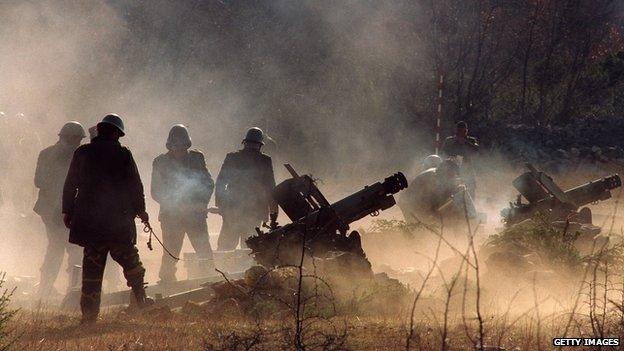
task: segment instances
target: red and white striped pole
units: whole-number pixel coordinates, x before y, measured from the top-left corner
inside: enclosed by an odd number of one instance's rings
[[[443,91],[444,75],[439,70],[438,95],[437,113],[436,124],[436,129],[435,154],[439,154],[439,149],[440,151],[442,141],[441,140],[441,129],[442,109]]]

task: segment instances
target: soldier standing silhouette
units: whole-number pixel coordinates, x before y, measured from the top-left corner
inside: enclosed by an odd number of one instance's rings
[[[136,243],[136,229],[134,220],[137,216],[144,222],[148,222],[149,218],[145,210],[145,202],[142,182],[130,150],[119,143],[119,138],[125,135],[123,121],[118,115],[106,115],[97,126],[98,135],[92,139],[91,143],[79,147],[74,154],[66,179],[63,194],[63,205],[64,223],[70,230],[70,242],[84,247],[81,298],[82,323],[94,323],[99,313],[102,279],[108,253],[122,267],[128,286],[132,288],[135,306],[143,307],[154,301],[146,297],[144,282],[145,271],[140,260]]]
[[[214,189],[214,182],[206,166],[203,153],[198,150],[189,150],[192,144],[188,130],[184,125],[178,124],[171,128],[166,145],[168,152],[160,155],[153,161],[151,192],[153,199],[160,204],[159,219],[161,223],[164,244],[173,255],[179,256],[186,233],[199,258],[204,260],[204,271],[207,275],[214,267],[212,251],[209,240],[209,235],[206,221],[208,212],[207,208]],[[176,281],[176,261],[163,251],[162,261],[159,276],[162,282]]]
[[[223,223],[218,240],[218,250],[232,250],[236,248],[241,238],[243,247],[246,238],[254,233],[254,229],[269,217],[272,223],[276,221],[278,214],[278,207],[272,196],[272,191],[275,186],[273,167],[271,158],[260,151],[264,143],[264,134],[260,128],[250,128],[243,141],[243,150],[227,154],[216,181],[215,198],[216,205],[219,209],[223,219]]]
[[[58,134],[59,138],[55,144],[41,151],[37,160],[34,182],[39,191],[37,200],[33,210],[41,217],[45,227],[48,240],[48,244],[42,265],[40,269],[41,275],[38,291],[39,297],[49,297],[54,291],[53,286],[59,272],[66,251],[68,255],[68,265],[67,274],[71,274],[72,266],[80,264],[80,247],[67,242],[68,233],[62,221],[61,201],[63,189],[63,182],[67,173],[73,153],[80,144],[82,139],[86,137],[85,130],[79,122],[71,121],[63,126]]]

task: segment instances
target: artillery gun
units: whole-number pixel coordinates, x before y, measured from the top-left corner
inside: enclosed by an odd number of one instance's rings
[[[284,226],[269,228],[266,232],[256,227],[257,233],[246,240],[246,244],[251,250],[255,260],[263,266],[270,267],[300,264],[302,247],[305,247],[307,259],[318,257],[327,258],[336,253],[347,253],[358,258],[360,262],[370,271],[370,265],[362,248],[359,233],[354,231],[347,235],[349,224],[368,215],[374,215],[395,205],[395,200],[392,195],[407,187],[407,181],[404,175],[400,172],[388,177],[384,181],[373,184],[337,202],[330,204],[317,187],[314,180],[308,175],[299,176],[290,165],[285,164],[292,177],[277,185],[273,191],[274,198],[292,222]]]
[[[586,205],[611,198],[611,190],[620,187],[622,183],[619,175],[615,174],[583,184],[568,190],[564,192],[546,173],[539,171],[531,164],[527,162],[528,171],[519,176],[513,181],[513,185],[519,192],[516,202],[510,204],[509,208],[502,209],[501,214],[506,225],[511,226],[530,218],[539,213],[545,216],[550,222],[561,221],[570,221],[585,224],[592,224],[592,217],[591,210]],[[522,196],[529,202],[522,203]]]

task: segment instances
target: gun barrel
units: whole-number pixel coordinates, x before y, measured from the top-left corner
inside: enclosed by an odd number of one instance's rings
[[[381,182],[368,186],[361,190],[331,205],[339,217],[347,224],[355,221],[377,211],[388,209],[396,203],[392,195],[409,186],[405,177],[400,171]]]
[[[574,204],[579,207],[598,201],[609,199],[611,196],[610,190],[620,187],[622,184],[621,179],[618,174],[615,174],[601,179],[595,180],[568,190],[565,193]]]

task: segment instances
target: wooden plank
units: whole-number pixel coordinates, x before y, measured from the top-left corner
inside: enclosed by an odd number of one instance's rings
[[[176,294],[171,295],[163,298],[155,298],[155,306],[167,306],[170,308],[178,308],[184,306],[185,303],[189,301],[198,302],[203,302],[208,300],[214,296],[214,290],[210,287],[204,287]]]
[[[206,287],[210,284],[223,280],[221,275],[216,276],[186,280],[182,280],[166,284],[156,284],[147,286],[146,289],[148,296],[155,296],[159,294],[163,296],[170,296]],[[131,295],[131,291],[129,288],[128,290],[120,291],[103,295],[101,305],[104,306],[110,306],[124,304],[129,304]],[[244,276],[244,272],[229,273],[227,278],[235,279],[239,279]]]
[[[175,296],[177,296],[170,301],[174,301],[178,304],[184,293],[189,293],[188,298],[195,298],[208,295],[206,291],[198,292],[202,289],[209,289],[211,292],[210,284],[224,280],[221,275],[216,276],[186,280],[177,281],[169,284],[155,284],[147,286],[146,289],[148,296],[154,296],[158,295],[163,296],[162,300]],[[130,289],[101,295],[101,306],[104,307],[119,305],[129,304],[132,292]],[[73,289],[66,294],[61,304],[61,309],[67,311],[74,312],[79,310],[79,304],[81,292],[79,288]],[[239,279],[244,277],[244,272],[236,272],[228,274],[228,279]]]

